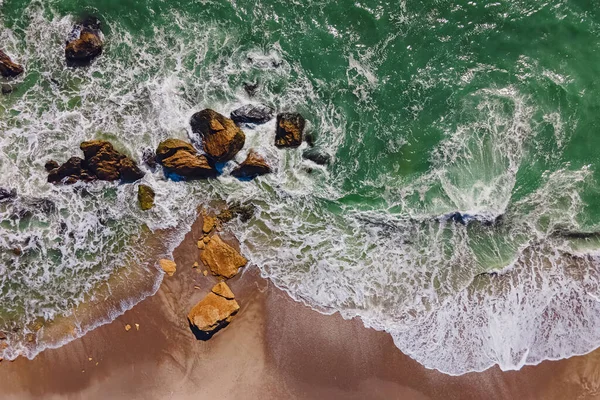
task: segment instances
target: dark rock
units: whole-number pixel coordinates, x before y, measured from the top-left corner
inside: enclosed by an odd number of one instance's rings
[[[11,85],[7,84],[2,84],[1,87],[1,91],[3,95],[7,95],[13,92],[13,88]]]
[[[247,157],[245,161],[243,162],[236,168],[231,172],[231,175],[237,178],[242,179],[253,179],[258,176],[266,174],[272,172],[271,168],[266,162],[264,158],[258,154],[254,150],[250,150]]]
[[[315,143],[315,139],[313,134],[309,133],[307,134],[305,134],[305,138],[304,138],[309,147],[314,147]]]
[[[4,202],[15,199],[17,195],[17,193],[16,189],[12,189],[0,188],[0,202]]]
[[[217,216],[217,219],[222,223],[226,223],[236,218],[239,218],[241,222],[245,223],[251,219],[255,212],[255,206],[251,205],[244,205],[237,203],[235,203],[230,205],[225,209],[220,212]]]
[[[267,122],[273,118],[273,114],[274,110],[270,107],[265,105],[251,105],[249,104],[244,106],[233,111],[230,116],[233,121],[238,125],[243,124],[263,124]]]
[[[202,142],[203,148],[208,157],[217,162],[224,162],[233,159],[238,152],[243,148],[245,141],[245,135],[237,125],[230,119],[210,109],[205,109],[193,115],[190,121],[193,133],[200,136],[202,138],[193,138],[194,141]]]
[[[93,59],[99,56],[102,52],[103,44],[100,35],[100,21],[94,18],[88,18],[80,24],[76,24],[66,40],[65,57],[69,66],[82,66],[89,65]]]
[[[187,179],[200,179],[216,177],[218,173],[214,167],[204,155],[198,155],[196,149],[189,143],[176,139],[169,139],[159,144],[156,154],[156,159],[170,172]]]
[[[157,165],[156,156],[155,152],[151,149],[147,148],[142,151],[142,159],[145,164],[153,171],[154,171]]]
[[[259,82],[257,81],[255,82],[244,82],[243,87],[247,94],[251,97],[255,96],[256,93],[259,87]]]
[[[0,51],[0,75],[6,78],[16,77],[22,74],[24,70],[22,66],[13,62],[10,57],[1,50]]]
[[[68,177],[71,177],[77,180],[82,172],[82,167],[84,160],[79,157],[72,157],[58,168],[54,169],[49,173],[48,178],[48,182],[53,183],[57,183]]]
[[[134,161],[129,158],[125,157],[120,160],[119,168],[120,178],[123,182],[133,182],[138,180],[144,177],[144,173],[137,165]]]
[[[275,147],[297,147],[301,145],[303,138],[303,132],[305,125],[305,120],[299,113],[283,113],[277,115],[277,124],[275,142]]]
[[[45,163],[44,167],[47,172],[49,172],[57,168],[59,168],[59,163],[53,160],[49,160]]]
[[[331,159],[330,155],[315,148],[311,148],[304,151],[302,155],[304,158],[314,162],[315,163],[321,165],[329,165]]]

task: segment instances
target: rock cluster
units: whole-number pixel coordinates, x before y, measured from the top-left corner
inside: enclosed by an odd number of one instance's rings
[[[52,160],[47,162],[45,166],[49,171],[48,182],[55,183],[62,183],[71,184],[80,181],[89,182],[97,180],[112,181],[120,180],[123,182],[133,182],[142,178],[144,174],[133,160],[114,149],[110,142],[99,140],[94,140],[81,143],[80,148],[84,154],[84,159],[77,157],[72,157],[60,166]]]
[[[10,57],[1,50],[0,51],[0,76],[7,78],[11,78],[16,77],[22,74],[24,70],[22,66],[12,61]]]
[[[232,292],[225,282],[220,282],[212,288],[211,292],[195,306],[191,310],[188,315],[188,320],[191,328],[198,339],[207,340],[211,338],[215,333],[229,324],[240,308]]]

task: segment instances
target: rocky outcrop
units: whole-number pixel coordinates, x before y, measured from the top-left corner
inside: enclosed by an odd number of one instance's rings
[[[263,157],[251,149],[248,154],[247,159],[231,172],[231,175],[237,178],[242,179],[253,179],[258,176],[270,173],[272,170]]]
[[[316,148],[309,148],[303,152],[302,157],[309,160],[319,165],[329,165],[331,160],[331,156],[325,152],[320,150]]]
[[[142,178],[144,174],[133,160],[115,150],[110,142],[98,140],[94,140],[81,143],[80,148],[84,153],[85,160],[78,157],[72,157],[62,165],[49,171],[48,182],[55,183],[64,183],[71,184],[80,181],[88,182],[96,180],[114,181],[119,179],[123,182],[132,182]],[[58,164],[51,162],[47,162],[46,168],[52,168]]]
[[[88,65],[97,57],[102,53],[103,43],[101,38],[100,23],[96,18],[88,18],[79,24],[75,25],[66,41],[65,55],[68,66],[83,66]]]
[[[202,143],[204,151],[210,158],[216,162],[224,162],[233,159],[238,152],[243,148],[245,141],[245,135],[237,125],[230,119],[210,109],[205,109],[193,115],[190,121],[193,133],[199,136],[195,140]]]
[[[178,139],[169,139],[159,144],[156,154],[156,160],[161,164],[170,172],[187,179],[199,179],[217,177],[217,172],[214,167],[204,155],[198,155],[196,150],[191,144]]]
[[[267,122],[273,118],[274,111],[271,107],[264,105],[253,105],[249,104],[235,110],[231,112],[230,116],[233,121],[238,125],[243,124],[263,124]]]
[[[154,190],[150,186],[144,185],[139,185],[138,190],[138,201],[141,209],[144,211],[150,210],[154,206],[155,194]]]
[[[247,263],[247,259],[237,252],[234,248],[223,242],[218,235],[214,235],[206,245],[205,248],[200,255],[201,260],[204,265],[208,267],[213,275],[229,279],[235,276],[238,272],[239,268],[244,267]]]
[[[202,300],[194,306],[188,315],[188,320],[191,328],[197,339],[202,340],[208,340],[221,329],[227,326],[235,315],[239,311],[240,307],[235,298],[233,293],[225,283],[221,282],[213,287],[210,293]]]
[[[275,142],[275,146],[282,148],[285,147],[298,147],[302,144],[303,138],[303,132],[305,125],[305,120],[299,113],[283,113],[277,115],[277,122]]]
[[[169,277],[173,276],[176,271],[176,264],[174,261],[165,259],[160,259],[159,264],[161,268]]]
[[[9,78],[16,77],[22,74],[24,70],[22,66],[12,61],[10,57],[1,50],[0,51],[0,74],[2,77]]]

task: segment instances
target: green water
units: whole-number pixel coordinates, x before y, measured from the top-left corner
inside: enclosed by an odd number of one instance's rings
[[[24,287],[4,278],[0,299],[18,304],[10,315],[41,316],[31,298],[46,297],[65,288],[64,281],[97,278],[96,284],[106,280],[117,263],[114,252],[127,253],[122,237],[135,234],[143,222],[156,229],[190,224],[195,203],[221,199],[255,203],[259,211],[248,226],[235,226],[247,256],[280,287],[319,310],[362,317],[366,325],[390,332],[399,348],[427,366],[453,374],[483,369],[498,363],[504,370],[593,350],[600,342],[596,245],[576,243],[556,232],[596,232],[600,221],[598,189],[600,158],[596,149],[600,100],[600,11],[588,1],[518,1],[478,2],[455,1],[351,2],[300,1],[53,1],[0,0],[0,47],[25,64],[27,71],[13,94],[0,98],[0,133],[4,131],[0,186],[13,186],[30,195],[53,197],[63,215],[73,219],[69,232],[80,232],[100,205],[113,225],[99,224],[87,235],[104,234],[97,252],[85,252],[85,238],[60,250],[83,249],[66,268],[41,251],[47,285],[35,284],[26,297]],[[159,171],[144,178],[157,188],[159,209],[149,216],[130,206],[131,189],[121,187],[108,200],[100,189],[87,199],[70,189],[50,188],[40,167],[49,156],[63,161],[75,152],[80,141],[92,137],[108,137],[135,158],[167,137],[186,138],[190,113],[209,106],[225,114],[246,102],[265,102],[280,111],[302,112],[319,149],[333,155],[331,166],[321,168],[301,159],[301,150],[282,152],[272,148],[273,125],[248,130],[248,146],[258,147],[276,167],[275,175],[244,184],[223,176],[218,182],[175,183],[166,181]],[[90,13],[102,19],[106,43],[104,54],[88,70],[67,70],[62,59],[63,41],[75,20]],[[75,304],[94,289],[93,283],[68,286]],[[43,248],[50,247],[51,228],[35,228]],[[243,90],[244,83],[259,81],[257,96],[250,98]],[[53,300],[42,315],[65,312],[65,306]],[[25,235],[29,228],[9,225],[3,235]],[[447,219],[455,211],[467,216],[467,225]],[[32,270],[38,261],[29,261],[17,267]],[[484,273],[501,271],[499,280]],[[52,215],[48,227],[59,223]]]

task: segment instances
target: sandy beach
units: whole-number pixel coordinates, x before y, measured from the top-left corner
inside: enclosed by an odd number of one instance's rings
[[[336,399],[600,399],[600,351],[558,362],[546,362],[514,372],[506,372],[493,368],[485,372],[453,377],[425,368],[399,351],[388,334],[365,328],[358,320],[344,320],[338,315],[326,316],[292,300],[267,280],[261,278],[256,267],[250,267],[228,282],[242,308],[230,325],[206,342],[196,340],[189,328],[186,316],[191,307],[207,294],[217,279],[202,274],[203,268],[192,269],[194,262],[199,261],[196,241],[202,236],[200,219],[173,254],[179,270],[173,277],[166,277],[158,293],[142,302],[119,318],[60,348],[43,352],[32,361],[20,358],[13,362],[0,362],[0,398],[6,399]],[[133,326],[126,332],[126,324]]]

